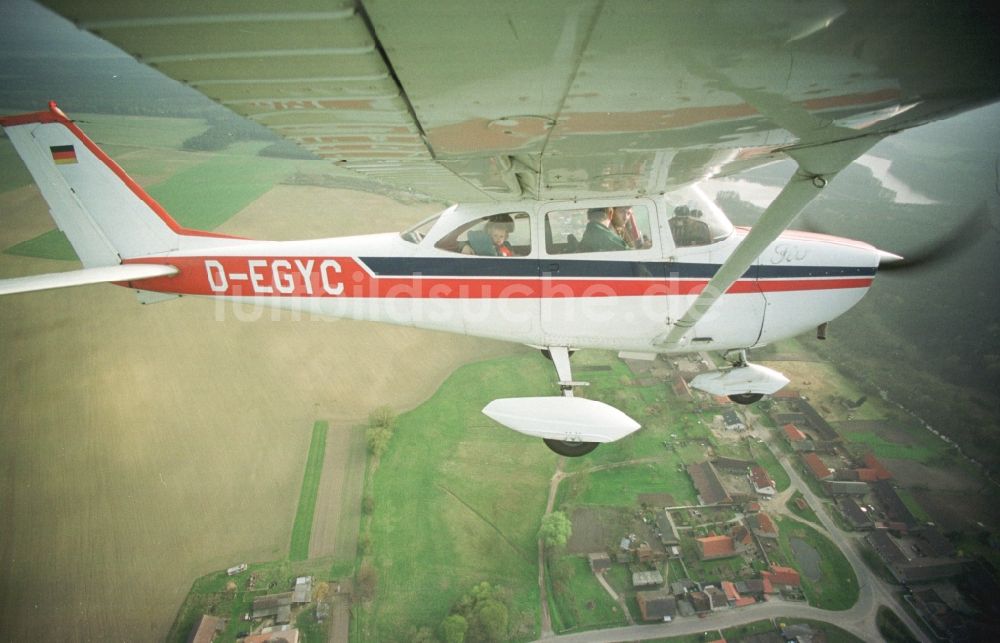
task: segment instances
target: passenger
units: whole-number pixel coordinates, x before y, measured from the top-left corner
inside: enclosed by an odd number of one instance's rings
[[[628,248],[633,249],[642,249],[651,247],[652,244],[650,240],[642,235],[639,229],[631,206],[614,207],[611,222],[611,227],[625,243]]]
[[[611,229],[611,221],[614,214],[614,208],[592,208],[587,211],[588,223],[578,247],[578,252],[592,252],[625,250],[629,248],[624,240]]]
[[[489,221],[483,230],[469,231],[468,240],[461,250],[462,254],[484,256],[500,256],[507,257],[514,256],[513,250],[508,241],[509,229],[513,224],[497,221]]]
[[[685,247],[707,245],[711,243],[711,235],[708,224],[700,220],[702,212],[696,209],[691,209],[683,205],[675,208],[674,214],[669,223],[676,247]]]

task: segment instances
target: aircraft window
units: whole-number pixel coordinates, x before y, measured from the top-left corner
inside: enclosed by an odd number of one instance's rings
[[[507,213],[485,217],[463,223],[435,244],[438,249],[469,255],[486,256],[525,256],[531,253],[531,233],[528,213]]]
[[[632,206],[627,205],[582,209],[562,210],[546,213],[546,249],[549,254],[564,254],[645,249],[651,247],[649,212],[645,206],[638,205]]]
[[[676,206],[670,219],[669,224],[676,247],[688,247],[708,245],[726,238],[730,235],[733,229],[732,225],[721,212],[712,207],[700,208],[694,203]]]
[[[408,229],[400,233],[402,238],[406,241],[416,244],[422,240],[441,216],[441,212],[425,219]]]

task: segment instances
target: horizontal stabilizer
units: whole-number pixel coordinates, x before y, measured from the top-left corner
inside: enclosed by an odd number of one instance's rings
[[[173,275],[178,273],[178,269],[174,266],[159,264],[127,264],[121,265],[92,268],[63,272],[0,280],[0,295],[4,295],[92,284],[114,282],[128,282]]]
[[[607,443],[620,439],[641,428],[638,423],[620,410],[598,401],[575,397],[529,397],[525,398],[505,398],[492,401],[482,411],[485,415],[511,429],[530,436],[562,441]]]

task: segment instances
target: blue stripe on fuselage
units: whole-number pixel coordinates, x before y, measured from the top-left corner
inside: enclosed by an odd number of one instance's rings
[[[413,276],[471,278],[477,277],[500,278],[530,278],[539,276],[539,272],[563,278],[617,279],[633,278],[709,279],[720,269],[720,264],[685,263],[656,261],[634,262],[627,261],[566,259],[558,257],[542,258],[440,257],[358,257],[378,277],[408,277]],[[875,276],[876,268],[812,266],[763,265],[751,267],[741,278],[778,279],[825,277],[827,278]]]

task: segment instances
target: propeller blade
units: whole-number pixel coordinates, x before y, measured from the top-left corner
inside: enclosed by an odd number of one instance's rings
[[[905,258],[893,253],[880,250],[880,259],[879,272],[911,270],[928,267],[938,262],[945,261],[956,255],[982,238],[990,228],[990,209],[985,201],[970,211],[950,230],[938,238],[912,251],[907,252]],[[831,234],[811,219],[801,219],[804,230],[822,234]]]

